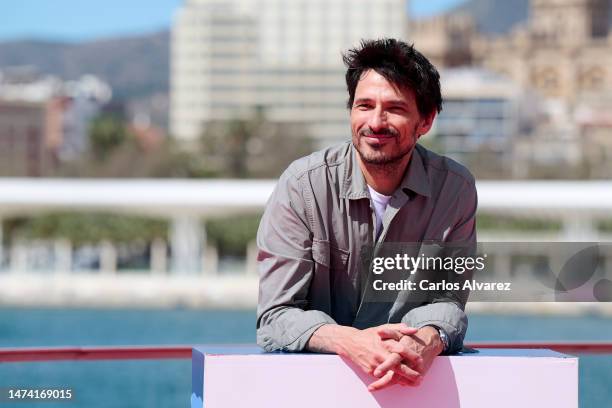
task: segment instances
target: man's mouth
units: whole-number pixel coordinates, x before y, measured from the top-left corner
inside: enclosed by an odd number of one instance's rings
[[[369,132],[362,132],[361,135],[369,145],[379,145],[386,144],[392,140],[395,139],[395,135],[391,132],[384,132],[376,133],[367,131]]]
[[[390,134],[378,134],[372,133],[374,134],[370,134],[364,135],[365,137],[379,139],[386,139],[393,138],[394,136]]]
[[[361,132],[360,131],[360,136],[370,139],[381,141],[382,141],[395,138],[397,136],[396,133],[388,129],[383,130],[378,132],[374,132],[368,129]]]

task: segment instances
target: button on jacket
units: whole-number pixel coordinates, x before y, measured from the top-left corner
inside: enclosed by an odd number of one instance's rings
[[[413,151],[402,182],[390,199],[383,218],[383,229],[377,240],[375,233],[376,220],[367,185],[356,158],[357,153],[351,142],[347,142],[317,152],[293,162],[282,175],[268,202],[257,233],[259,286],[259,300],[257,314],[257,343],[266,350],[302,351],[316,329],[327,323],[351,326],[361,329],[388,323],[402,322],[414,327],[433,325],[443,329],[449,337],[449,353],[461,349],[467,326],[467,318],[464,312],[467,291],[433,292],[426,302],[414,300],[408,291],[400,291],[393,302],[363,302],[365,288],[359,275],[359,259],[362,248],[389,242],[458,242],[476,244],[475,219],[477,200],[474,178],[466,168],[448,158],[436,154],[417,144]]]

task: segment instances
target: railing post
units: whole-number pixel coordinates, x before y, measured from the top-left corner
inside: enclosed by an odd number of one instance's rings
[[[587,215],[581,215],[573,214],[571,215],[565,215],[563,219],[563,233],[568,241],[588,241],[597,239],[597,231],[592,218]]]
[[[213,246],[206,246],[204,252],[202,259],[202,276],[214,276],[218,275],[218,252],[217,247]]]
[[[11,273],[22,273],[26,272],[27,266],[27,251],[25,246],[23,242],[19,240],[13,240],[11,245],[10,264],[10,269]]]
[[[69,273],[72,269],[72,244],[69,240],[65,239],[58,239],[54,241],[55,272],[58,274],[65,274]]]
[[[4,239],[3,232],[3,220],[0,216],[0,270],[1,272],[4,268],[5,255],[4,246],[4,242],[3,237]]]
[[[204,240],[204,229],[201,227],[199,218],[188,215],[180,215],[174,217],[171,222],[170,229],[170,238],[172,271],[176,273],[196,273],[200,271],[201,265],[202,243]]]
[[[246,275],[257,275],[257,259],[258,249],[257,245],[255,241],[250,241],[247,246],[246,267]]]
[[[161,238],[155,238],[151,244],[150,255],[150,268],[152,273],[157,275],[161,275],[167,273],[167,244],[165,240]]]
[[[498,250],[494,255],[494,279],[500,282],[507,282],[511,281],[511,264],[512,254],[507,251],[502,251]]]
[[[112,242],[108,241],[103,241],[100,245],[100,269],[101,273],[108,274],[115,274],[117,266],[117,253],[115,248]]]

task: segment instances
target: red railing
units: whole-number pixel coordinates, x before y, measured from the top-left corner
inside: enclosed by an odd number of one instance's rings
[[[0,362],[52,361],[57,360],[117,360],[140,359],[191,359],[192,347],[187,345],[179,345],[177,346],[134,346],[112,347],[68,347],[46,348],[0,348]],[[471,348],[498,348],[533,349],[550,349],[565,353],[612,353],[612,342],[473,342],[464,344]]]
[[[472,348],[503,348],[526,349],[549,349],[564,353],[595,354],[603,354],[612,353],[612,342],[474,342],[470,343],[466,343],[465,346]]]
[[[186,359],[191,358],[192,352],[192,347],[188,346],[125,346],[121,347],[68,347],[46,348],[0,348],[0,362],[39,361],[64,360],[115,360],[138,359]]]

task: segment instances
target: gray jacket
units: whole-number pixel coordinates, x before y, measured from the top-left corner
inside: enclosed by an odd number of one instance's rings
[[[464,292],[435,293],[427,302],[415,301],[405,292],[399,292],[396,301],[384,303],[363,302],[364,290],[358,267],[360,252],[363,246],[387,242],[476,242],[475,219],[477,200],[474,178],[467,169],[450,159],[436,154],[419,145],[415,147],[402,183],[390,200],[383,218],[383,229],[377,241],[375,233],[375,216],[366,182],[356,159],[354,146],[348,142],[316,152],[293,162],[282,175],[267,205],[257,233],[259,284],[259,298],[257,314],[257,343],[266,350],[302,351],[316,328],[328,323],[364,328],[387,323],[403,322],[414,327],[434,325],[443,329],[450,339],[449,353],[461,349],[467,326],[467,318],[464,309],[468,294]]]

